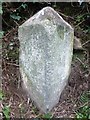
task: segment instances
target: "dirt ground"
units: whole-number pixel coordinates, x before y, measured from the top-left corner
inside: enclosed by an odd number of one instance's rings
[[[2,42],[2,86],[3,92],[5,95],[5,97],[3,101],[3,106],[8,105],[10,106],[10,115],[13,119],[13,117],[18,118],[31,118],[42,117],[42,113],[37,109],[33,102],[33,101],[28,102],[28,97],[22,87],[22,80],[20,75],[19,66],[19,45],[18,34],[17,29],[18,31],[18,26],[17,26],[10,29],[4,34],[4,36]],[[61,95],[59,103],[51,110],[52,117],[59,118],[74,118],[78,109],[83,105],[80,100],[81,95],[86,92],[87,92],[89,88],[90,72],[90,42],[87,41],[90,40],[90,36],[89,35],[84,33],[83,30],[82,30],[77,27],[75,29],[75,35],[80,38],[82,39],[82,43],[84,50],[74,50],[70,76],[68,80],[67,86],[65,88]],[[69,17],[63,16],[68,22],[74,25],[74,24],[73,20]],[[84,37],[84,41],[83,39]]]
[[[28,99],[26,95],[21,86],[21,82],[22,82],[20,75],[19,68],[17,65],[9,63],[9,62],[4,61],[3,64],[3,72],[2,76],[3,80],[3,90],[5,94],[5,101],[4,99],[3,104],[8,105],[9,103],[11,110],[11,117],[19,118],[21,117],[30,118],[35,117],[39,117],[41,115],[37,108],[34,106],[32,100],[28,105]],[[77,60],[76,62],[72,63],[72,67],[71,72],[68,83],[60,98],[60,100],[56,107],[54,107],[51,113],[52,113],[53,117],[57,117],[61,118],[62,117],[69,118],[67,117],[71,118],[75,117],[75,113],[78,108],[83,105],[80,102],[80,97],[84,91],[85,92],[88,91],[88,81],[90,78],[88,78],[88,71],[83,71],[83,68],[82,70],[80,64]],[[24,110],[21,110],[22,109]]]

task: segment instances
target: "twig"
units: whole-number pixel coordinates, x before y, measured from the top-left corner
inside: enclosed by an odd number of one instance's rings
[[[11,63],[10,62],[6,63],[6,64],[18,67],[20,66],[17,64]]]
[[[87,4],[87,12],[90,13],[88,6]]]
[[[20,76],[19,74],[18,85],[18,90],[20,87],[21,81]]]
[[[80,22],[75,26],[75,28],[84,22],[86,20],[84,20]]]
[[[20,25],[14,20],[14,23],[18,26]]]
[[[3,18],[2,16],[2,19],[7,26],[13,28],[13,27],[6,22]]]
[[[3,58],[2,62],[4,66],[5,67],[1,67],[5,69],[2,69],[2,71],[6,71],[7,69],[5,60]]]
[[[76,58],[84,67],[84,63],[77,57]]]
[[[13,96],[16,95],[20,100],[21,102],[22,100],[22,99],[18,93],[14,92]]]
[[[13,30],[16,30],[17,29],[17,25],[14,29],[14,27],[7,33],[6,34],[3,38],[4,39],[10,34],[11,34],[12,29]]]
[[[87,102],[82,105],[78,107],[78,109],[82,107],[83,107],[89,103]]]
[[[73,21],[74,19],[74,18],[70,16],[68,16],[64,14],[59,11],[58,10],[59,14],[60,14],[65,17],[68,18],[72,19]]]
[[[81,45],[83,46],[88,43],[90,42],[90,40],[87,41]]]

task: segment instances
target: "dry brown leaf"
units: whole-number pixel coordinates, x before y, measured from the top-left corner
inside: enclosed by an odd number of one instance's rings
[[[74,49],[78,50],[82,50],[82,48],[83,50],[82,45],[79,37],[78,39],[75,35],[74,37]]]

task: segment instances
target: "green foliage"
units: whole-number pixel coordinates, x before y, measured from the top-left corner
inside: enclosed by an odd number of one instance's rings
[[[80,100],[81,102],[85,102],[84,103],[89,101],[90,91],[87,92],[82,94]]]
[[[73,61],[75,61],[78,57],[82,62],[83,60],[83,53],[80,51],[76,52],[74,52],[73,57]]]
[[[76,118],[82,119],[80,118],[85,119],[90,119],[90,108],[88,103],[90,95],[90,90],[89,92],[83,93],[81,96],[80,101],[85,104],[81,106],[76,113]]]
[[[10,14],[10,17],[15,20],[19,21],[21,19],[21,15],[20,17],[19,13],[22,8],[25,9],[26,9],[27,5],[26,3],[22,3],[16,10],[16,11]]]
[[[35,107],[33,103],[32,110],[34,114],[37,114],[38,111],[37,110],[36,105]]]
[[[4,108],[3,106],[3,111],[2,111],[5,117],[5,119],[9,120],[10,118],[10,107],[9,106],[5,106]]]
[[[3,13],[1,6],[0,7],[0,14],[4,14]]]
[[[3,106],[2,109],[2,113],[4,114],[4,118],[7,120],[11,119],[10,118],[10,107],[6,105],[5,106],[1,105]],[[2,90],[0,90],[0,100],[4,100],[4,92],[3,94]]]
[[[19,21],[21,18],[21,16],[19,16],[19,13],[13,13],[9,16],[15,20]]]
[[[1,39],[4,33],[4,31],[0,31],[0,39]]]
[[[90,109],[88,105],[86,105],[80,108],[79,109],[76,114],[76,118],[81,118],[90,119]]]
[[[90,26],[87,26],[85,31],[84,29],[85,34],[86,33],[90,33]]]
[[[19,106],[20,118],[24,118],[23,114],[25,113],[25,109],[22,105],[24,104],[22,102]]]
[[[0,100],[3,100],[4,95],[2,91],[0,89]]]
[[[84,20],[89,17],[90,17],[90,13],[87,13],[83,14],[76,16],[75,20],[76,18],[76,22],[78,22],[78,23]]]
[[[26,3],[22,3],[21,6],[21,7],[25,9],[27,6],[27,4]]]
[[[90,26],[87,25],[87,21],[89,21],[90,15],[90,13],[84,13],[86,14],[81,14],[75,17],[76,21],[75,22],[76,26],[77,26],[81,27],[84,32],[86,33],[90,33]],[[86,23],[86,24],[85,25],[85,23]]]
[[[2,3],[0,3],[0,14],[2,15],[3,14],[2,7]]]
[[[78,15],[76,18],[76,22],[82,22],[80,21],[84,20],[84,16],[83,18],[84,15]]]
[[[11,46],[11,47],[10,46],[8,49],[7,55],[9,59],[12,59],[13,61],[17,60],[18,56],[19,56],[19,52],[18,48]],[[13,47],[12,48],[14,49],[12,49],[10,48]]]
[[[46,113],[48,114],[45,114],[41,117],[47,119],[51,119],[52,118],[52,114],[50,113]]]

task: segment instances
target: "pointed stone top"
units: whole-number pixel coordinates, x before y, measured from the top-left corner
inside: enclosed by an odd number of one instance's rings
[[[45,7],[37,13],[31,17],[25,22],[19,27],[21,27],[28,26],[32,24],[41,24],[39,23],[46,19],[53,22],[53,23],[57,25],[66,26],[70,29],[73,29],[60,15],[52,8],[48,6],[49,7]]]

